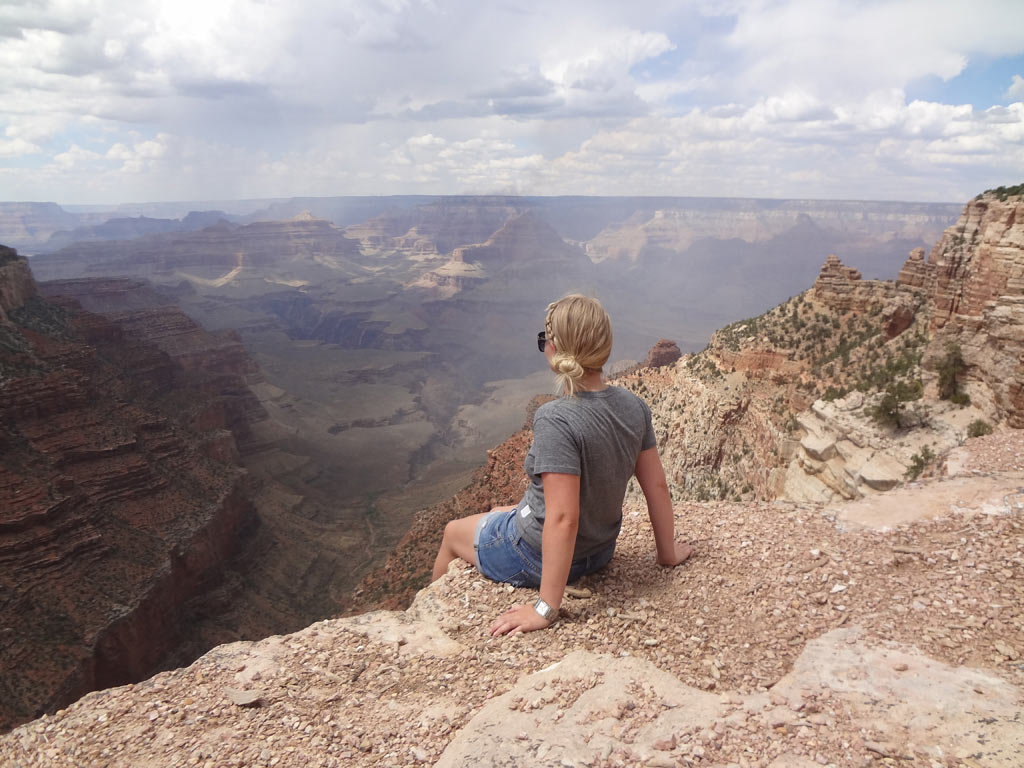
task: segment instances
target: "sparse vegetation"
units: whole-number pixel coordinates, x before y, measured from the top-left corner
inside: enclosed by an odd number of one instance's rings
[[[723,378],[722,373],[710,356],[702,352],[689,360],[687,366],[694,374],[707,376],[711,378]]]
[[[961,348],[956,343],[949,343],[946,349],[946,354],[938,365],[939,380],[938,385],[940,399],[948,400],[963,407],[970,403],[970,397],[961,390],[961,378],[967,367],[963,357]]]
[[[911,458],[912,465],[907,469],[905,476],[907,480],[914,480],[918,478],[924,470],[936,457],[934,453],[928,446],[924,446],[919,453],[915,453]]]
[[[886,392],[879,401],[878,403],[868,409],[867,414],[880,426],[885,427],[900,428],[902,424],[903,405],[893,392]]]
[[[822,399],[828,402],[843,398],[849,393],[845,388],[839,388],[830,385],[822,396]]]
[[[993,427],[987,422],[981,419],[975,419],[968,427],[967,434],[969,438],[984,436],[992,433]]]
[[[48,302],[37,295],[29,297],[21,306],[13,310],[9,314],[10,319],[18,326],[48,336],[62,339],[67,338],[67,326],[68,320],[67,311],[56,305]]]
[[[898,428],[904,427],[904,403],[920,399],[923,394],[923,386],[920,380],[915,379],[910,381],[902,380],[893,382],[887,387],[883,396],[879,402],[868,410],[868,415],[880,426]]]
[[[1024,195],[1024,184],[1020,184],[1008,187],[1003,185],[993,189],[986,190],[984,194],[993,194],[1001,201],[1005,201],[1008,197]]]

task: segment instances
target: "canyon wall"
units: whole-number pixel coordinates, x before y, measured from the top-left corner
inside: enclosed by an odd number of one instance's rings
[[[852,499],[887,491],[926,471],[974,431],[1000,424],[1024,427],[1024,203],[1020,195],[1004,198],[988,192],[968,204],[957,224],[949,228],[925,260],[923,248],[911,252],[896,281],[864,280],[858,271],[829,254],[811,290],[759,317],[733,324],[714,335],[708,349],[665,373],[637,372],[643,381],[634,387],[658,403],[654,410],[663,435],[664,459],[677,493],[715,498],[779,497],[811,501]],[[940,369],[948,365],[954,347],[962,352],[962,369],[953,373],[958,398],[939,392]]]
[[[1019,195],[1003,199],[991,192],[969,202],[956,225],[948,229],[932,250],[928,262],[931,272],[929,283],[934,304],[931,321],[935,341],[929,348],[927,360],[938,361],[952,342],[960,346],[967,368],[966,375],[977,385],[969,389],[972,397],[985,397],[1010,426],[1024,428],[1024,199]]]
[[[45,285],[38,291],[23,259],[8,255],[0,267],[0,567],[0,728],[4,729],[66,703],[95,688],[132,682],[150,674],[175,653],[203,605],[201,597],[221,580],[227,563],[255,521],[245,472],[239,464],[237,438],[245,439],[249,419],[259,416],[259,405],[246,385],[253,369],[237,337],[206,334],[172,305],[124,312],[114,320],[83,310],[73,297],[93,292],[87,281]],[[109,281],[96,287],[96,295],[110,297],[132,288],[130,281]]]
[[[242,226],[223,221],[195,232],[153,234],[131,240],[84,241],[32,260],[32,268],[38,280],[84,277],[115,276],[145,277],[163,282],[175,282],[186,279],[202,284],[224,280],[236,269],[265,269],[288,285],[290,273],[298,269],[306,280],[323,279],[328,276],[364,274],[364,269],[351,261],[359,252],[358,244],[328,222],[304,214],[285,222],[257,222]]]
[[[0,245],[0,321],[9,323],[8,316],[9,312],[22,306],[36,291],[35,283],[26,261],[18,257],[17,253],[14,249]]]

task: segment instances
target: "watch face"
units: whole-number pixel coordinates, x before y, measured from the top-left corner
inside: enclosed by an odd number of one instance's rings
[[[556,613],[556,611],[544,601],[541,599],[536,602],[534,607],[538,614],[543,618],[550,621]]]

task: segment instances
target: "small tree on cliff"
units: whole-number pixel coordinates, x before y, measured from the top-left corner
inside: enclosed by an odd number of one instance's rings
[[[940,399],[948,400],[964,406],[970,402],[969,397],[961,391],[960,378],[966,370],[966,364],[963,357],[961,348],[956,343],[949,343],[946,348],[946,356],[938,363],[938,371],[939,377],[938,386]]]
[[[900,428],[902,421],[902,417],[903,405],[895,393],[891,391],[887,391],[882,397],[879,402],[868,411],[870,417],[880,426],[887,427]]]

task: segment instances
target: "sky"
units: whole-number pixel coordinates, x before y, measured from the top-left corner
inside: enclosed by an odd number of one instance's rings
[[[0,199],[86,204],[336,195],[442,194],[659,195],[964,202],[986,188],[1024,183],[1024,2],[1017,0],[309,0],[0,0]]]

